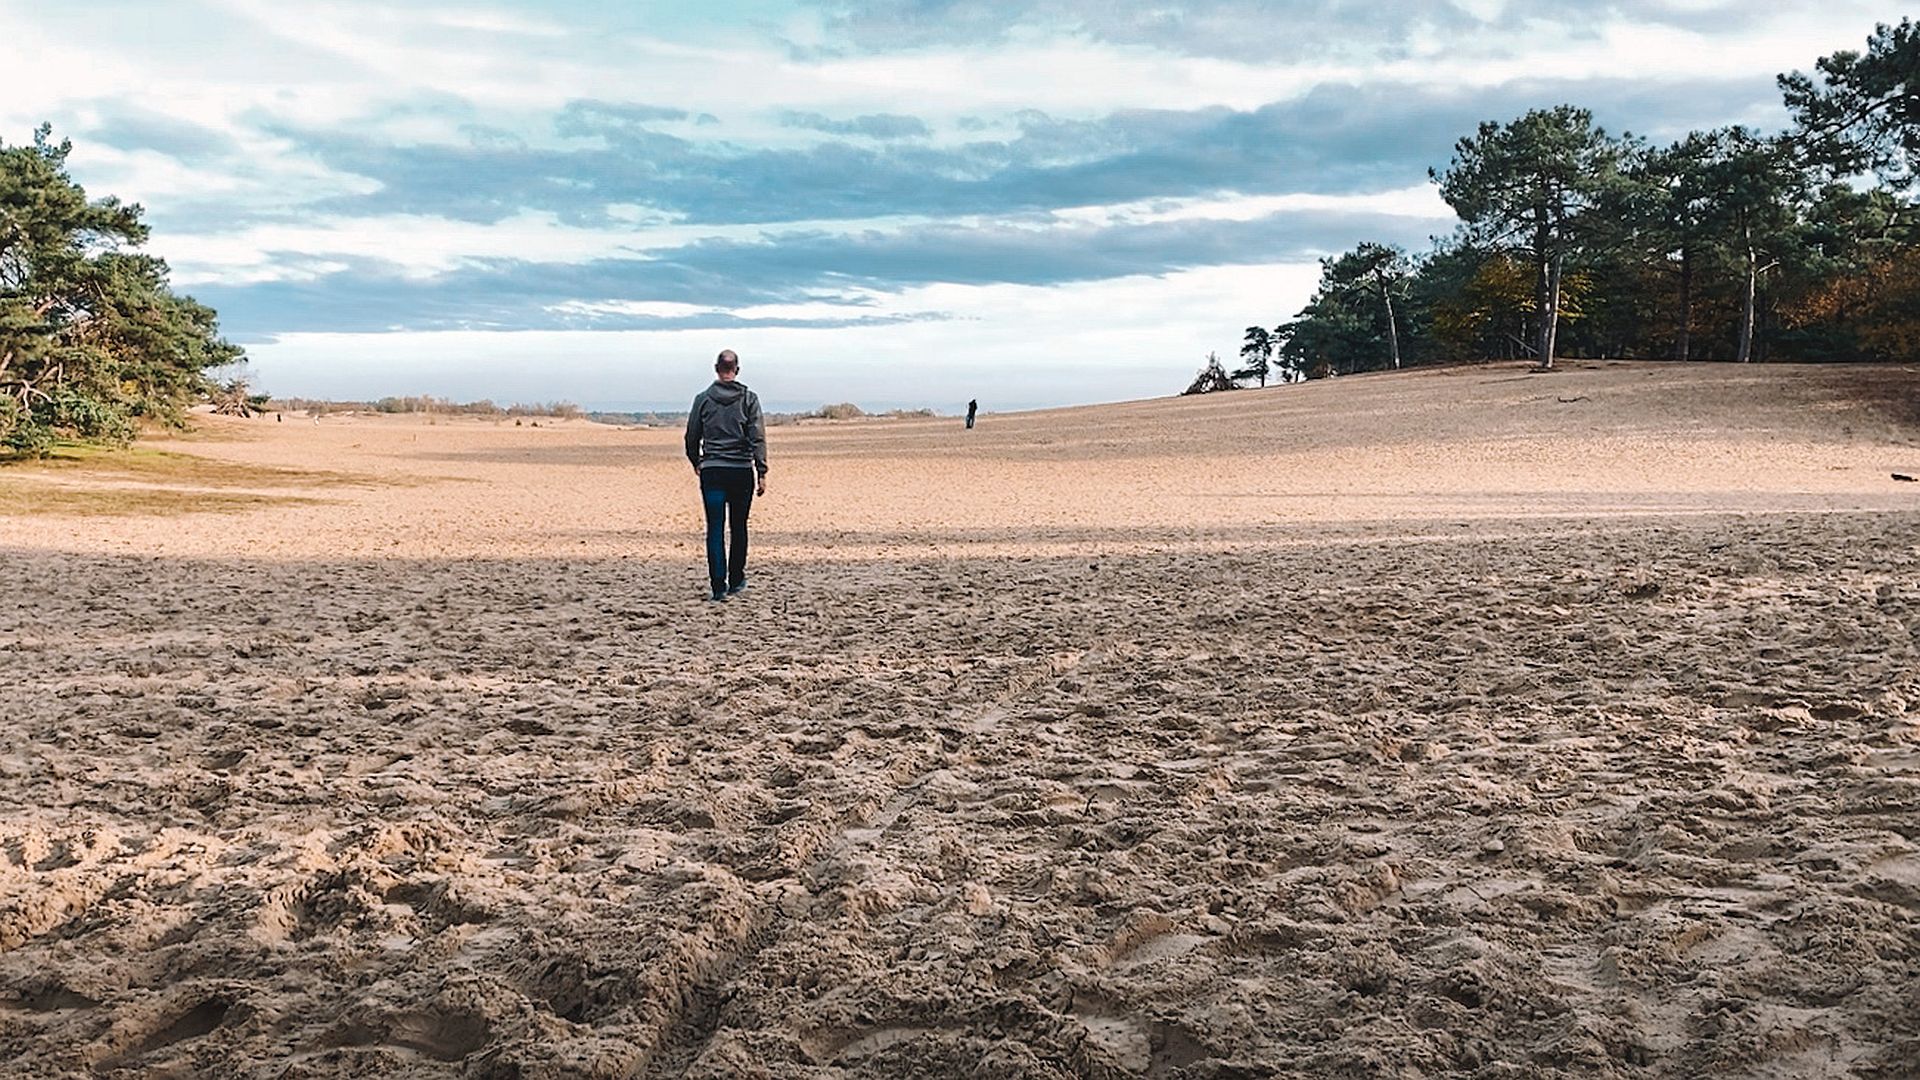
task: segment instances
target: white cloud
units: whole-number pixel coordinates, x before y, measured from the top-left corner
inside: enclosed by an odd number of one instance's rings
[[[112,193],[151,205],[224,202],[228,205],[244,204],[250,212],[294,209],[321,198],[370,192],[378,187],[370,180],[330,171],[299,155],[264,152],[237,169],[223,170],[188,164],[155,150],[122,150],[100,142],[76,142],[69,163],[93,194]],[[192,244],[203,237],[175,232],[162,237],[164,242]]]
[[[1454,213],[1431,183],[1381,192],[1349,195],[1310,193],[1155,200],[1060,209],[1052,215],[1065,222],[1089,224],[1140,224],[1177,221],[1251,221],[1286,212],[1321,212],[1388,215],[1446,222],[1454,220]]]
[[[762,240],[765,226],[691,227],[638,204],[620,208],[617,227],[570,226],[551,214],[522,212],[490,225],[409,214],[354,218],[304,213],[323,198],[372,190],[374,182],[326,167],[271,132],[285,126],[338,131],[399,143],[464,143],[474,122],[552,147],[554,110],[579,98],[645,104],[719,116],[722,124],[666,123],[673,135],[745,148],[805,145],[826,137],[782,125],[784,112],[914,114],[934,127],[934,146],[1010,133],[1019,110],[1090,119],[1124,109],[1255,108],[1331,86],[1390,84],[1437,95],[1523,83],[1596,80],[1662,85],[1701,79],[1752,80],[1757,105],[1734,122],[1779,123],[1771,77],[1840,48],[1858,48],[1886,5],[1858,0],[1732,7],[1724,0],[1670,0],[1668,10],[1728,16],[1695,29],[1580,11],[1455,38],[1417,31],[1411,52],[1355,34],[1352,47],[1311,62],[1246,62],[1034,32],[986,47],[954,45],[858,55],[798,54],[789,45],[832,47],[813,14],[788,16],[785,43],[740,22],[730,33],[673,39],[604,28],[582,9],[567,23],[502,6],[282,0],[176,0],[149,18],[107,19],[91,6],[0,0],[0,135],[19,142],[42,118],[82,130],[120,104],[195,123],[234,140],[227,161],[190,167],[160,152],[77,142],[72,169],[95,192],[147,203],[160,221],[169,206],[231,205],[241,217],[273,213],[282,223],[155,236],[182,285],[312,279],[378,258],[424,278],[485,258],[569,262],[648,252],[704,239]],[[951,313],[955,321],[854,329],[492,334],[296,335],[253,350],[273,390],[351,396],[412,390],[472,396],[673,402],[701,359],[728,343],[755,357],[773,399],[797,405],[849,398],[875,404],[931,404],[994,392],[1024,405],[1178,390],[1209,347],[1231,356],[1240,326],[1290,317],[1310,291],[1317,268],[1305,263],[1211,269],[1061,287],[946,285],[861,296],[860,314]],[[1372,194],[1228,196],[1076,207],[1022,219],[1019,228],[1067,230],[1091,225],[1254,220],[1276,213],[1369,213],[1443,222],[1451,216],[1428,185]],[[695,305],[581,296],[568,311],[672,317],[707,313]],[[890,232],[930,223],[921,215],[785,224],[779,231]],[[846,316],[838,304],[782,304],[733,309],[740,318],[821,319]],[[1506,13],[1506,0],[1454,0],[1484,19]],[[1009,223],[964,216],[939,222],[958,228]]]
[[[487,258],[559,263],[641,256],[701,241],[776,242],[781,235],[890,235],[925,226],[932,220],[918,215],[794,222],[773,230],[759,224],[713,225],[635,224],[621,227],[566,225],[550,212],[524,212],[492,224],[417,215],[385,215],[361,218],[332,216],[304,222],[252,226],[231,232],[165,235],[154,242],[153,250],[169,260],[176,283],[185,286],[313,279],[317,258],[343,270],[355,259],[389,262],[409,278],[426,279]],[[1434,221],[1438,229],[1454,217],[1430,183],[1399,190],[1361,195],[1294,194],[1148,201],[1072,208],[1013,221],[970,215],[941,221],[953,228],[1010,227],[1039,232],[1166,222],[1255,221],[1277,213],[1325,212],[1400,216]],[[161,156],[141,154],[159,171],[153,179],[190,187],[196,174]],[[580,314],[648,314],[584,297]],[[844,308],[802,316],[742,308],[733,312],[743,317],[845,317]]]
[[[563,37],[569,32],[565,26],[551,21],[530,18],[509,12],[462,9],[426,13],[422,16],[429,24],[464,30],[473,30],[506,35],[546,37]]]
[[[373,393],[429,393],[465,399],[552,400],[678,408],[704,381],[704,363],[722,347],[740,351],[750,381],[772,408],[802,408],[845,399],[873,407],[953,407],[974,396],[992,410],[1176,394],[1213,350],[1230,360],[1238,353],[1240,329],[1250,321],[1279,322],[1297,310],[1317,281],[1318,266],[1308,263],[1201,269],[1159,278],[1138,277],[1060,287],[935,285],[888,297],[875,314],[936,310],[953,313],[953,321],[832,329],[759,328],[718,330],[488,333],[296,334],[250,350],[262,386],[281,395],[355,397]],[[768,315],[812,316],[816,309],[785,306],[756,309]]]
[[[527,211],[491,224],[424,215],[326,216],[303,222],[251,226],[228,232],[168,235],[154,240],[152,249],[169,260],[176,282],[194,284],[206,282],[235,283],[274,280],[276,260],[287,255],[376,260],[399,268],[406,277],[422,279],[455,270],[476,260],[516,260],[551,263],[574,263],[606,258],[630,258],[706,240],[760,241],[779,234],[757,224],[717,225],[632,224],[618,227],[569,225],[550,212]],[[784,224],[778,232],[892,232],[927,221],[923,218],[885,217],[847,221],[806,221]],[[303,279],[310,276],[306,267],[292,267],[290,273]]]
[[[386,215],[368,218],[331,217],[302,224],[258,225],[235,232],[162,237],[152,247],[168,259],[177,283],[273,281],[277,260],[286,254],[381,260],[401,268],[410,277],[423,278],[453,270],[470,260],[488,258],[572,263],[631,251],[621,232],[562,226],[552,214],[527,212],[491,225],[412,215]],[[289,268],[299,277],[309,276],[302,265]]]
[[[631,316],[653,318],[674,318],[716,314],[711,308],[701,305],[664,301],[570,301],[549,306],[545,310],[558,314],[576,316]]]
[[[1506,0],[1453,0],[1454,7],[1484,22],[1492,22],[1504,14],[1507,6]]]
[[[239,21],[251,34],[248,54],[190,58],[97,32],[78,37],[78,14],[57,15],[42,5],[0,1],[0,37],[12,41],[0,120],[16,126],[89,98],[118,98],[222,128],[249,114],[316,126],[376,123],[400,139],[461,139],[457,123],[382,117],[392,103],[438,99],[467,102],[502,127],[538,134],[541,115],[575,98],[644,102],[721,116],[731,138],[774,137],[774,113],[789,109],[848,115],[892,110],[925,117],[950,139],[960,117],[1035,108],[1059,116],[1093,116],[1124,108],[1190,109],[1216,105],[1245,109],[1296,97],[1319,85],[1388,81],[1445,90],[1493,86],[1519,79],[1572,80],[1607,78],[1647,81],[1739,77],[1763,80],[1840,47],[1858,47],[1881,8],[1858,0],[1750,9],[1709,33],[1582,14],[1433,42],[1430,55],[1377,55],[1336,62],[1265,64],[1187,56],[1068,37],[1025,40],[990,48],[939,47],[892,54],[798,60],[776,43],[693,44],[558,25],[505,13],[361,3],[318,5],[269,0],[219,0],[211,17]]]

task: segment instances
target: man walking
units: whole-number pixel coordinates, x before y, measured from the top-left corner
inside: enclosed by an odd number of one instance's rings
[[[720,352],[715,364],[716,380],[692,401],[685,438],[685,452],[699,478],[707,527],[706,544],[711,600],[720,601],[746,588],[747,522],[754,494],[765,495],[767,466],[764,420],[758,396],[737,379],[740,361],[731,349]]]
[[[978,407],[977,399],[971,399],[968,404],[965,423],[966,428],[970,430],[974,427],[976,415]]]

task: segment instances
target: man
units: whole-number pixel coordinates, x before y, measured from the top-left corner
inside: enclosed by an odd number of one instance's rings
[[[971,399],[968,404],[965,425],[967,429],[971,430],[974,426],[978,406],[977,399]]]
[[[731,349],[720,352],[715,364],[716,381],[692,401],[685,438],[686,454],[699,478],[707,526],[706,549],[712,601],[722,601],[746,588],[747,521],[754,494],[765,495],[767,466],[764,419],[757,395],[737,380],[740,363]]]

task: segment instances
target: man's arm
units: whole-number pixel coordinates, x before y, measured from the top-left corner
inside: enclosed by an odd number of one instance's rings
[[[749,412],[747,418],[747,434],[755,466],[762,488],[764,488],[764,479],[768,470],[764,416],[756,394],[749,401]]]
[[[696,396],[690,409],[685,436],[685,454],[697,473],[699,468],[702,421],[701,416],[704,394]]]

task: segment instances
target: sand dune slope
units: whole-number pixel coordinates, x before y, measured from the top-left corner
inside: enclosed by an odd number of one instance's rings
[[[952,421],[776,429],[751,590],[723,606],[703,603],[678,433],[342,420],[223,426],[172,448],[211,462],[183,479],[57,471],[0,477],[41,509],[0,518],[0,553],[17,603],[0,608],[0,1053],[18,1076],[575,1077],[1910,1076],[1920,1047],[1920,484],[1913,372],[1610,365],[1532,378],[1504,368],[1359,379],[1226,397],[985,418],[972,437]],[[132,513],[80,514],[137,489],[177,493]]]

